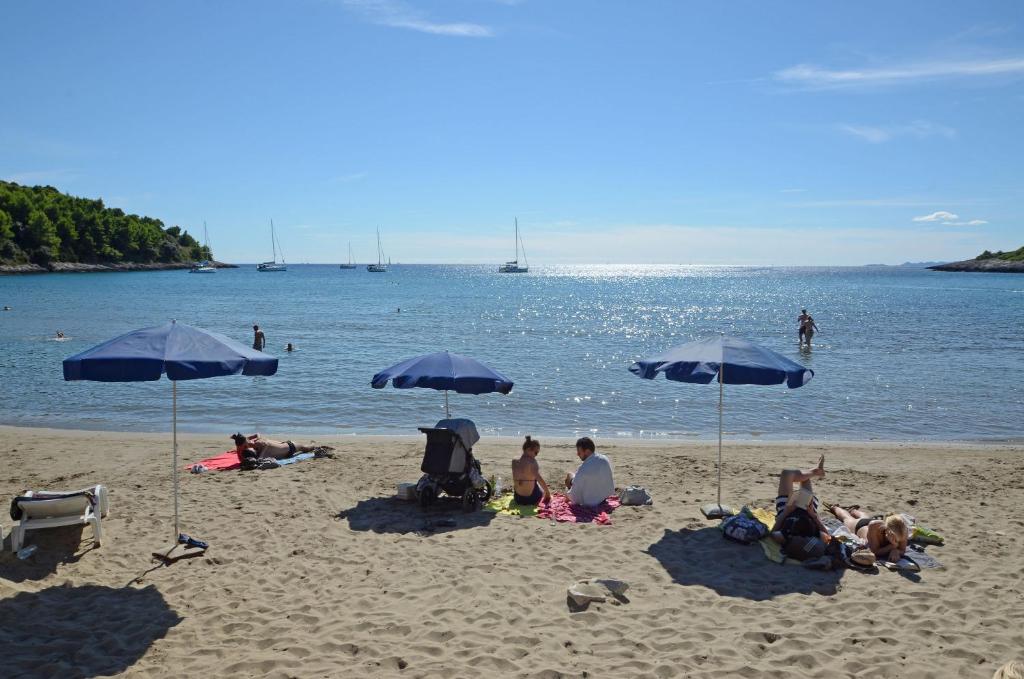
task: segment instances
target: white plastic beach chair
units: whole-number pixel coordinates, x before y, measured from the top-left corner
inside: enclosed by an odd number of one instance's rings
[[[11,550],[16,552],[23,546],[26,531],[56,527],[91,524],[94,532],[93,541],[95,547],[101,546],[101,517],[106,517],[109,513],[107,492],[104,486],[97,485],[83,490],[66,492],[36,491],[27,491],[16,503],[21,512],[20,520],[11,531]]]

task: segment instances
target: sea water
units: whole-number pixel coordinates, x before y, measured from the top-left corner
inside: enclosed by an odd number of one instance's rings
[[[171,423],[171,382],[117,384],[62,381],[61,359],[125,332],[175,320],[218,331],[251,346],[253,323],[265,330],[268,352],[280,357],[279,373],[269,378],[234,376],[178,383],[178,424],[184,431],[232,432],[412,434],[444,417],[444,394],[428,390],[371,389],[371,375],[401,359],[445,349],[477,358],[515,380],[511,395],[449,395],[452,415],[474,419],[484,434],[711,440],[718,436],[718,386],[642,380],[627,371],[634,360],[698,338],[724,332],[758,342],[816,371],[812,382],[801,388],[725,385],[725,435],[732,439],[982,440],[1024,438],[1024,275],[944,273],[908,268],[765,268],[689,266],[564,266],[532,268],[529,274],[498,274],[493,266],[394,265],[383,275],[322,265],[291,265],[286,273],[259,273],[251,266],[199,276],[184,271],[0,276],[0,332],[0,424],[136,431],[168,431]],[[796,317],[805,306],[821,328],[810,351],[798,349]]]

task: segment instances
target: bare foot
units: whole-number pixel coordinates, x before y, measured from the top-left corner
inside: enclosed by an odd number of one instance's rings
[[[819,459],[817,467],[815,469],[815,475],[819,478],[824,478],[826,474],[824,469],[825,457],[823,453]]]

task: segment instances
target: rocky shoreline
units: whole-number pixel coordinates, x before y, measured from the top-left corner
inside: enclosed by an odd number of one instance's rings
[[[1024,273],[1024,262],[1004,260],[996,258],[988,258],[984,259],[974,259],[948,263],[927,267],[931,270],[953,272],[981,272],[1004,273]]]
[[[191,263],[125,263],[95,264],[71,262],[53,262],[45,266],[34,264],[16,264],[10,265],[0,264],[0,274],[74,273],[97,273],[178,270],[185,270],[193,268]],[[216,268],[239,268],[235,265],[213,261],[212,265]]]

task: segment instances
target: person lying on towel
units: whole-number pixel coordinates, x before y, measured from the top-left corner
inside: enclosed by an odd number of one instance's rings
[[[823,454],[819,459],[817,467],[805,470],[793,469],[784,470],[780,473],[778,493],[775,501],[777,516],[776,521],[771,531],[771,537],[783,546],[784,554],[801,560],[808,560],[822,556],[830,539],[828,531],[820,519],[817,512],[819,501],[813,492],[812,479],[822,479],[825,475]]]
[[[614,494],[615,490],[611,463],[607,457],[596,452],[594,441],[588,437],[582,437],[576,443],[576,452],[582,463],[575,473],[569,472],[565,479],[565,485],[568,489],[567,495],[570,503],[590,507],[596,506],[610,496]]]
[[[263,437],[258,432],[247,437],[239,433],[231,436],[241,461],[247,458],[259,458],[286,459],[299,453],[314,452],[315,446],[298,445],[292,441],[277,441]]]
[[[518,459],[512,461],[512,471],[514,486],[514,499],[517,505],[524,506],[537,506],[542,500],[546,503],[551,501],[551,496],[548,486],[541,475],[536,458],[540,451],[540,442],[527,435],[522,446],[522,456]]]
[[[830,508],[833,514],[852,532],[867,543],[868,548],[880,559],[896,563],[904,556],[907,549],[910,531],[905,519],[900,514],[892,514],[884,518],[874,517],[855,507],[848,509],[833,504]]]

